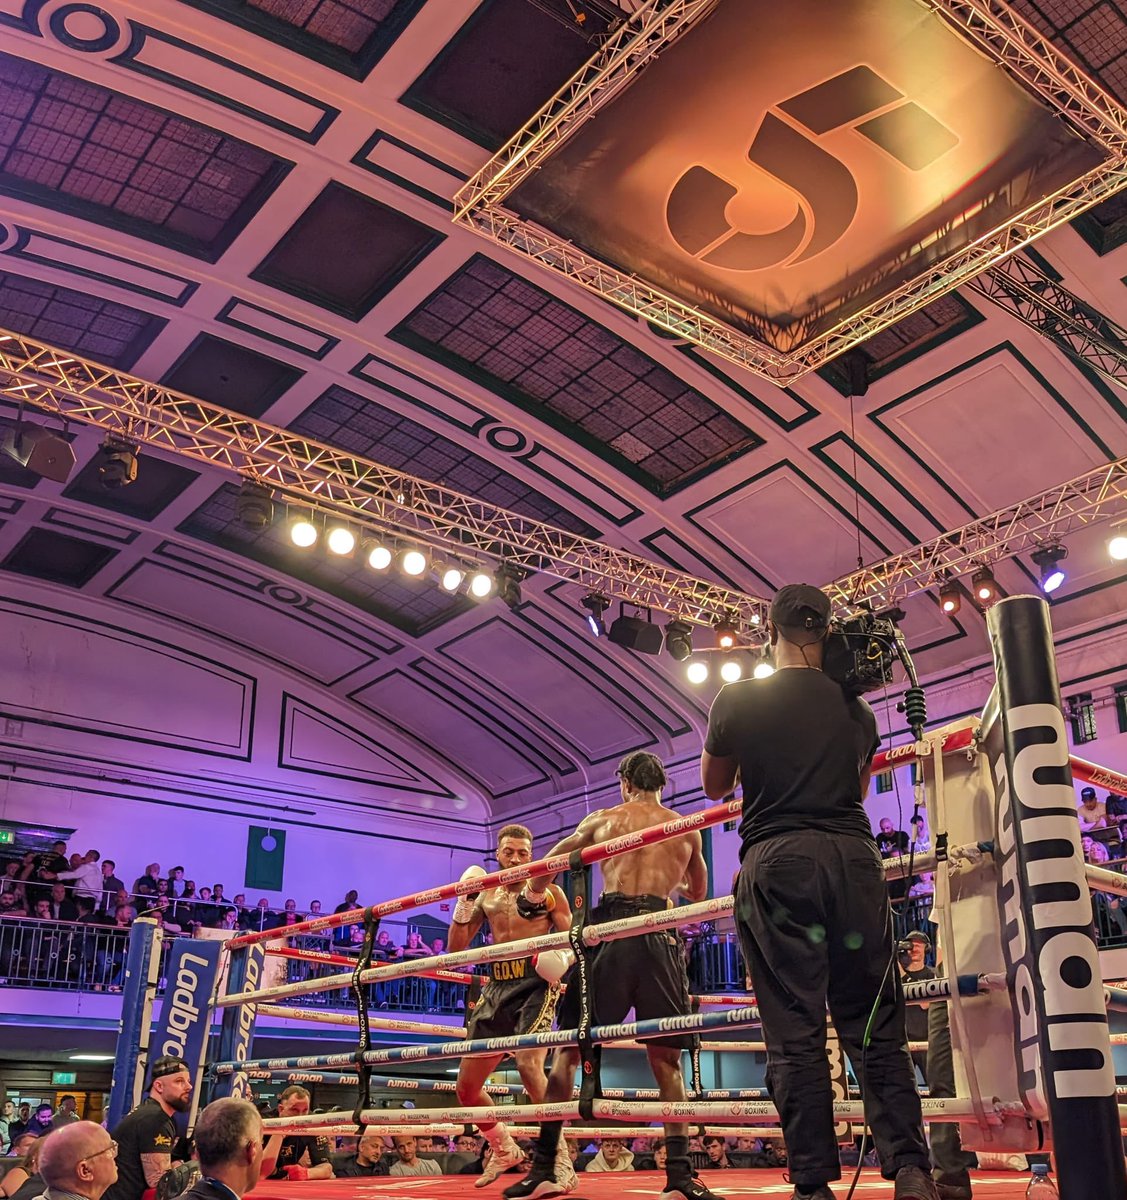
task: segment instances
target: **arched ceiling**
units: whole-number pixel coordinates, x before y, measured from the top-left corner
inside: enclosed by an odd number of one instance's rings
[[[592,5],[581,30],[565,0],[0,0],[0,325],[551,523],[763,596],[790,578],[824,583],[1127,453],[1125,398],[982,297],[951,292],[865,344],[871,387],[852,407],[835,366],[782,389],[657,331],[451,223],[452,195],[592,51],[611,4]],[[646,744],[669,756],[695,752],[711,695],[685,686],[680,666],[591,642],[573,589],[543,578],[525,582],[523,606],[479,605],[287,544],[280,525],[252,534],[235,521],[231,477],[183,460],[145,453],[135,485],[109,493],[96,480],[97,431],[72,428],[78,466],[67,485],[52,484],[0,457],[0,569],[41,581],[44,601],[64,608],[75,589],[110,606],[122,623],[154,621],[229,644],[311,680],[405,752],[440,758],[449,788],[489,796],[497,815],[609,776],[620,753]],[[1127,324],[1127,209],[1117,197],[1037,243],[1038,262],[1093,307]],[[1121,99],[1127,99],[1127,4],[1024,0],[1015,6]],[[1070,542],[1070,581],[1052,607],[1058,631],[1112,624],[1127,608],[1127,589],[1093,529]],[[905,629],[924,673],[948,675],[987,652],[983,621],[968,602],[950,619],[927,594],[907,601]],[[1036,577],[1030,561],[1013,559],[997,571],[1004,590],[1028,590]],[[0,400],[5,428],[16,409]]]

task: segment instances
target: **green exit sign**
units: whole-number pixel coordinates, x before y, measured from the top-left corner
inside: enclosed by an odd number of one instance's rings
[[[72,1086],[76,1084],[77,1076],[77,1072],[73,1071],[52,1071],[52,1086]]]
[[[0,845],[12,845],[15,841],[15,831],[0,829]]]

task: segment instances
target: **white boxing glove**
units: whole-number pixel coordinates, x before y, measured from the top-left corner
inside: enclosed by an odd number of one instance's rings
[[[574,952],[569,949],[544,951],[534,954],[532,959],[534,968],[538,974],[550,984],[557,984],[576,961]]]
[[[466,924],[471,921],[475,902],[480,892],[467,892],[459,897],[452,915],[452,919],[455,923]],[[474,864],[466,868],[460,877],[459,883],[486,876],[488,873],[482,866]]]

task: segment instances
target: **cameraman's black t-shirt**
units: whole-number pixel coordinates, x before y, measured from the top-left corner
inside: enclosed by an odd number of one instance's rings
[[[818,669],[783,668],[767,678],[745,680],[722,687],[712,706],[704,749],[712,756],[737,759],[743,794],[743,808],[740,826],[741,859],[751,845],[778,834],[810,829],[873,840],[870,823],[863,806],[859,777],[879,745],[876,721],[870,706],[861,698],[847,696],[840,686]]]

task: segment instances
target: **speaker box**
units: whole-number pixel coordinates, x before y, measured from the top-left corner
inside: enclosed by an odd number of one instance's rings
[[[69,442],[63,437],[44,427],[34,425],[22,424],[11,428],[3,439],[3,451],[29,469],[42,477],[64,484],[76,461]]]
[[[662,652],[664,638],[661,628],[652,622],[638,617],[622,615],[615,620],[610,627],[608,635],[610,641],[637,652],[656,656]]]

